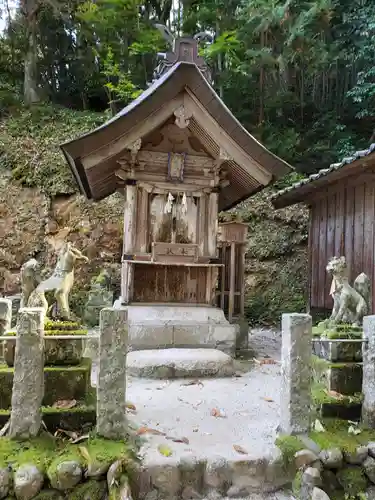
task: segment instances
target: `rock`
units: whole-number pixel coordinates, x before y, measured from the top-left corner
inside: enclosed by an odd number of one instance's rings
[[[331,448],[333,449],[324,450],[319,454],[319,458],[322,462],[325,468],[330,469],[338,469],[342,467],[343,463],[343,454],[340,449],[336,448]]]
[[[317,461],[318,461],[318,456],[314,453],[307,449],[303,449],[305,450],[298,451],[295,455],[295,464],[298,469],[303,468],[312,464]]]
[[[322,486],[322,480],[321,475],[318,469],[310,467],[308,467],[302,475],[301,481],[300,500],[311,500],[311,496],[314,488]]]
[[[366,475],[372,483],[375,483],[375,459],[369,456],[368,456],[364,462],[363,463],[363,467]]]
[[[375,487],[371,487],[369,488],[368,488],[365,494],[365,499],[368,500],[375,500]]]
[[[321,452],[321,448],[317,443],[307,436],[306,435],[303,435],[299,436],[299,438],[303,443],[306,447],[306,449],[310,450],[311,451],[317,455]]]
[[[155,490],[154,490],[150,492],[145,496],[145,500],[159,500],[158,492]]]
[[[0,499],[4,499],[8,495],[12,482],[12,476],[10,470],[7,468],[1,468],[0,471]]]
[[[311,500],[330,500],[329,496],[322,490],[319,488],[316,487],[313,489],[312,498]]]
[[[224,458],[219,458],[207,463],[206,468],[204,474],[204,484],[206,488],[218,491],[223,494],[225,488],[229,483],[230,477],[230,473],[227,462]]]
[[[77,461],[72,460],[68,461],[63,461],[49,468],[47,474],[50,481],[52,487],[60,491],[69,490],[73,488],[81,481],[82,475],[82,469],[80,464]]]
[[[353,452],[344,452],[344,457],[346,462],[352,465],[360,465],[364,462],[368,455],[368,447],[366,446],[360,446]]]
[[[180,490],[181,481],[180,476],[180,471],[178,467],[177,463],[163,463],[165,464],[156,465],[149,468],[150,480],[153,487],[158,490],[159,494],[162,499],[177,498]]]
[[[370,442],[368,445],[368,452],[371,457],[375,458],[375,442]]]
[[[196,491],[192,486],[188,486],[184,488],[181,495],[181,499],[184,500],[189,500],[193,499],[195,500],[199,500],[203,498],[201,494]]]
[[[61,493],[55,490],[43,490],[32,500],[65,500]]]
[[[244,498],[248,497],[248,493],[246,488],[241,488],[243,487],[233,485],[233,486],[230,487],[227,492],[226,495],[228,498]]]
[[[31,464],[25,464],[18,468],[14,475],[14,490],[17,500],[29,500],[36,496],[41,490],[43,485],[44,479],[43,475],[35,465]]]
[[[349,466],[338,471],[336,475],[338,481],[347,496],[355,498],[357,494],[364,492],[367,487],[367,480],[364,473],[362,467]]]
[[[104,481],[89,480],[89,481],[82,483],[75,487],[72,493],[72,498],[82,500],[101,500],[106,497],[107,489],[106,482]]]
[[[338,481],[334,472],[330,470],[324,469],[321,474],[322,476],[324,490],[328,493],[333,493],[338,489],[340,488],[340,485]]]

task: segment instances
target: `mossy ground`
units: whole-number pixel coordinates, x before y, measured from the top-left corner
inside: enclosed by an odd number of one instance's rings
[[[361,327],[357,327],[350,325],[346,324],[336,325],[330,325],[327,320],[321,322],[317,325],[313,327],[312,332],[314,337],[319,337],[332,340],[339,339],[361,339],[363,336],[363,330]]]
[[[24,441],[17,441],[4,437],[0,438],[0,466],[5,467],[10,464],[15,468],[26,463],[34,463],[44,471],[62,461],[72,459],[76,460],[86,467],[89,464],[85,454],[80,451],[80,447],[86,449],[91,461],[95,461],[99,463],[111,463],[121,458],[132,459],[134,454],[127,443],[118,441],[112,441],[93,436],[83,443],[78,444],[74,444],[55,438],[47,434],[45,434],[40,437]]]
[[[343,451],[353,452],[358,446],[367,444],[375,440],[375,430],[371,430],[359,427],[361,431],[359,434],[353,434],[347,431],[352,424],[346,421],[335,419],[324,419],[322,422],[325,432],[310,431],[310,438],[316,442],[322,449],[339,448]]]

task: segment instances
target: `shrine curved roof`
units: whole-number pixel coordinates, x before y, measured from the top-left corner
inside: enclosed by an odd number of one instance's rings
[[[150,115],[160,109],[186,89],[190,91],[220,127],[237,145],[248,159],[248,167],[237,164],[235,157],[230,163],[230,185],[222,189],[219,195],[219,210],[227,210],[291,171],[292,167],[267,149],[241,125],[217,94],[195,63],[183,61],[179,61],[172,66],[138,97],[109,120],[92,131],[61,145],[62,150],[82,193],[89,199],[100,200],[110,195],[117,189],[115,172],[120,154],[110,154],[105,152],[106,147],[116,141],[121,142],[134,127],[146,121]],[[252,176],[251,162],[255,162],[269,174],[270,181],[262,184]],[[89,170],[84,167],[85,157],[95,154],[98,160]]]

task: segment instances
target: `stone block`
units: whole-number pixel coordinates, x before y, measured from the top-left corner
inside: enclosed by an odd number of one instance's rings
[[[332,362],[349,361],[356,362],[354,361],[361,362],[362,360],[362,342],[354,341],[348,341],[342,342],[336,341],[332,341],[325,339],[318,340],[320,341],[314,340],[313,346],[314,354],[320,357]]]
[[[173,346],[173,325],[153,324],[146,322],[143,324],[133,324],[129,325],[129,344],[132,349],[164,348]]]
[[[80,365],[69,367],[45,367],[43,376],[44,380],[45,393],[42,397],[42,404],[45,406],[52,406],[56,401],[67,400],[74,400],[81,401],[85,399],[90,387],[90,364],[84,363]],[[0,409],[6,409],[10,408],[11,404],[13,381],[15,368],[3,367],[0,370]]]
[[[173,345],[176,347],[194,346],[205,345],[211,347],[212,343],[209,334],[209,328],[208,324],[192,324],[188,325],[173,325]]]
[[[332,364],[327,372],[327,378],[328,390],[337,392],[344,395],[353,395],[362,391],[362,365],[357,363],[341,363],[339,364]]]
[[[362,391],[363,395],[362,414],[362,419],[365,426],[374,429],[375,427],[375,315],[364,317],[363,323],[364,339],[365,341],[362,346],[363,366],[363,378]]]
[[[240,329],[239,325],[227,323],[228,324],[220,324],[210,325],[210,336],[214,345],[219,345],[223,343],[229,343],[236,347],[236,340]]]
[[[0,335],[2,335],[11,328],[12,314],[12,302],[8,299],[4,298],[0,298]]]
[[[282,377],[280,401],[281,401],[280,415],[281,419],[280,426],[281,432],[288,434],[308,434],[310,427],[311,388],[312,328],[312,320],[310,315],[304,314],[284,314],[282,317],[282,365],[281,369]]]
[[[44,394],[44,351],[43,338],[44,312],[41,308],[26,308],[20,310],[18,325],[18,338],[16,346],[16,351],[11,403],[12,408],[11,413],[9,435],[14,438],[26,438],[35,437],[39,432],[41,425],[41,407]]]
[[[124,439],[128,432],[128,427],[125,402],[126,392],[126,355],[128,347],[128,313],[126,309],[120,309],[106,308],[101,311],[100,318],[99,363],[99,368],[97,390],[97,433],[107,439]]]

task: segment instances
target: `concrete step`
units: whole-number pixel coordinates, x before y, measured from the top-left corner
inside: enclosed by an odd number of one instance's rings
[[[234,375],[235,371],[233,359],[228,355],[215,349],[193,348],[171,348],[169,349],[145,350],[129,352],[127,358],[127,368],[128,374],[140,378],[163,379],[186,378],[221,377],[229,377]]]

